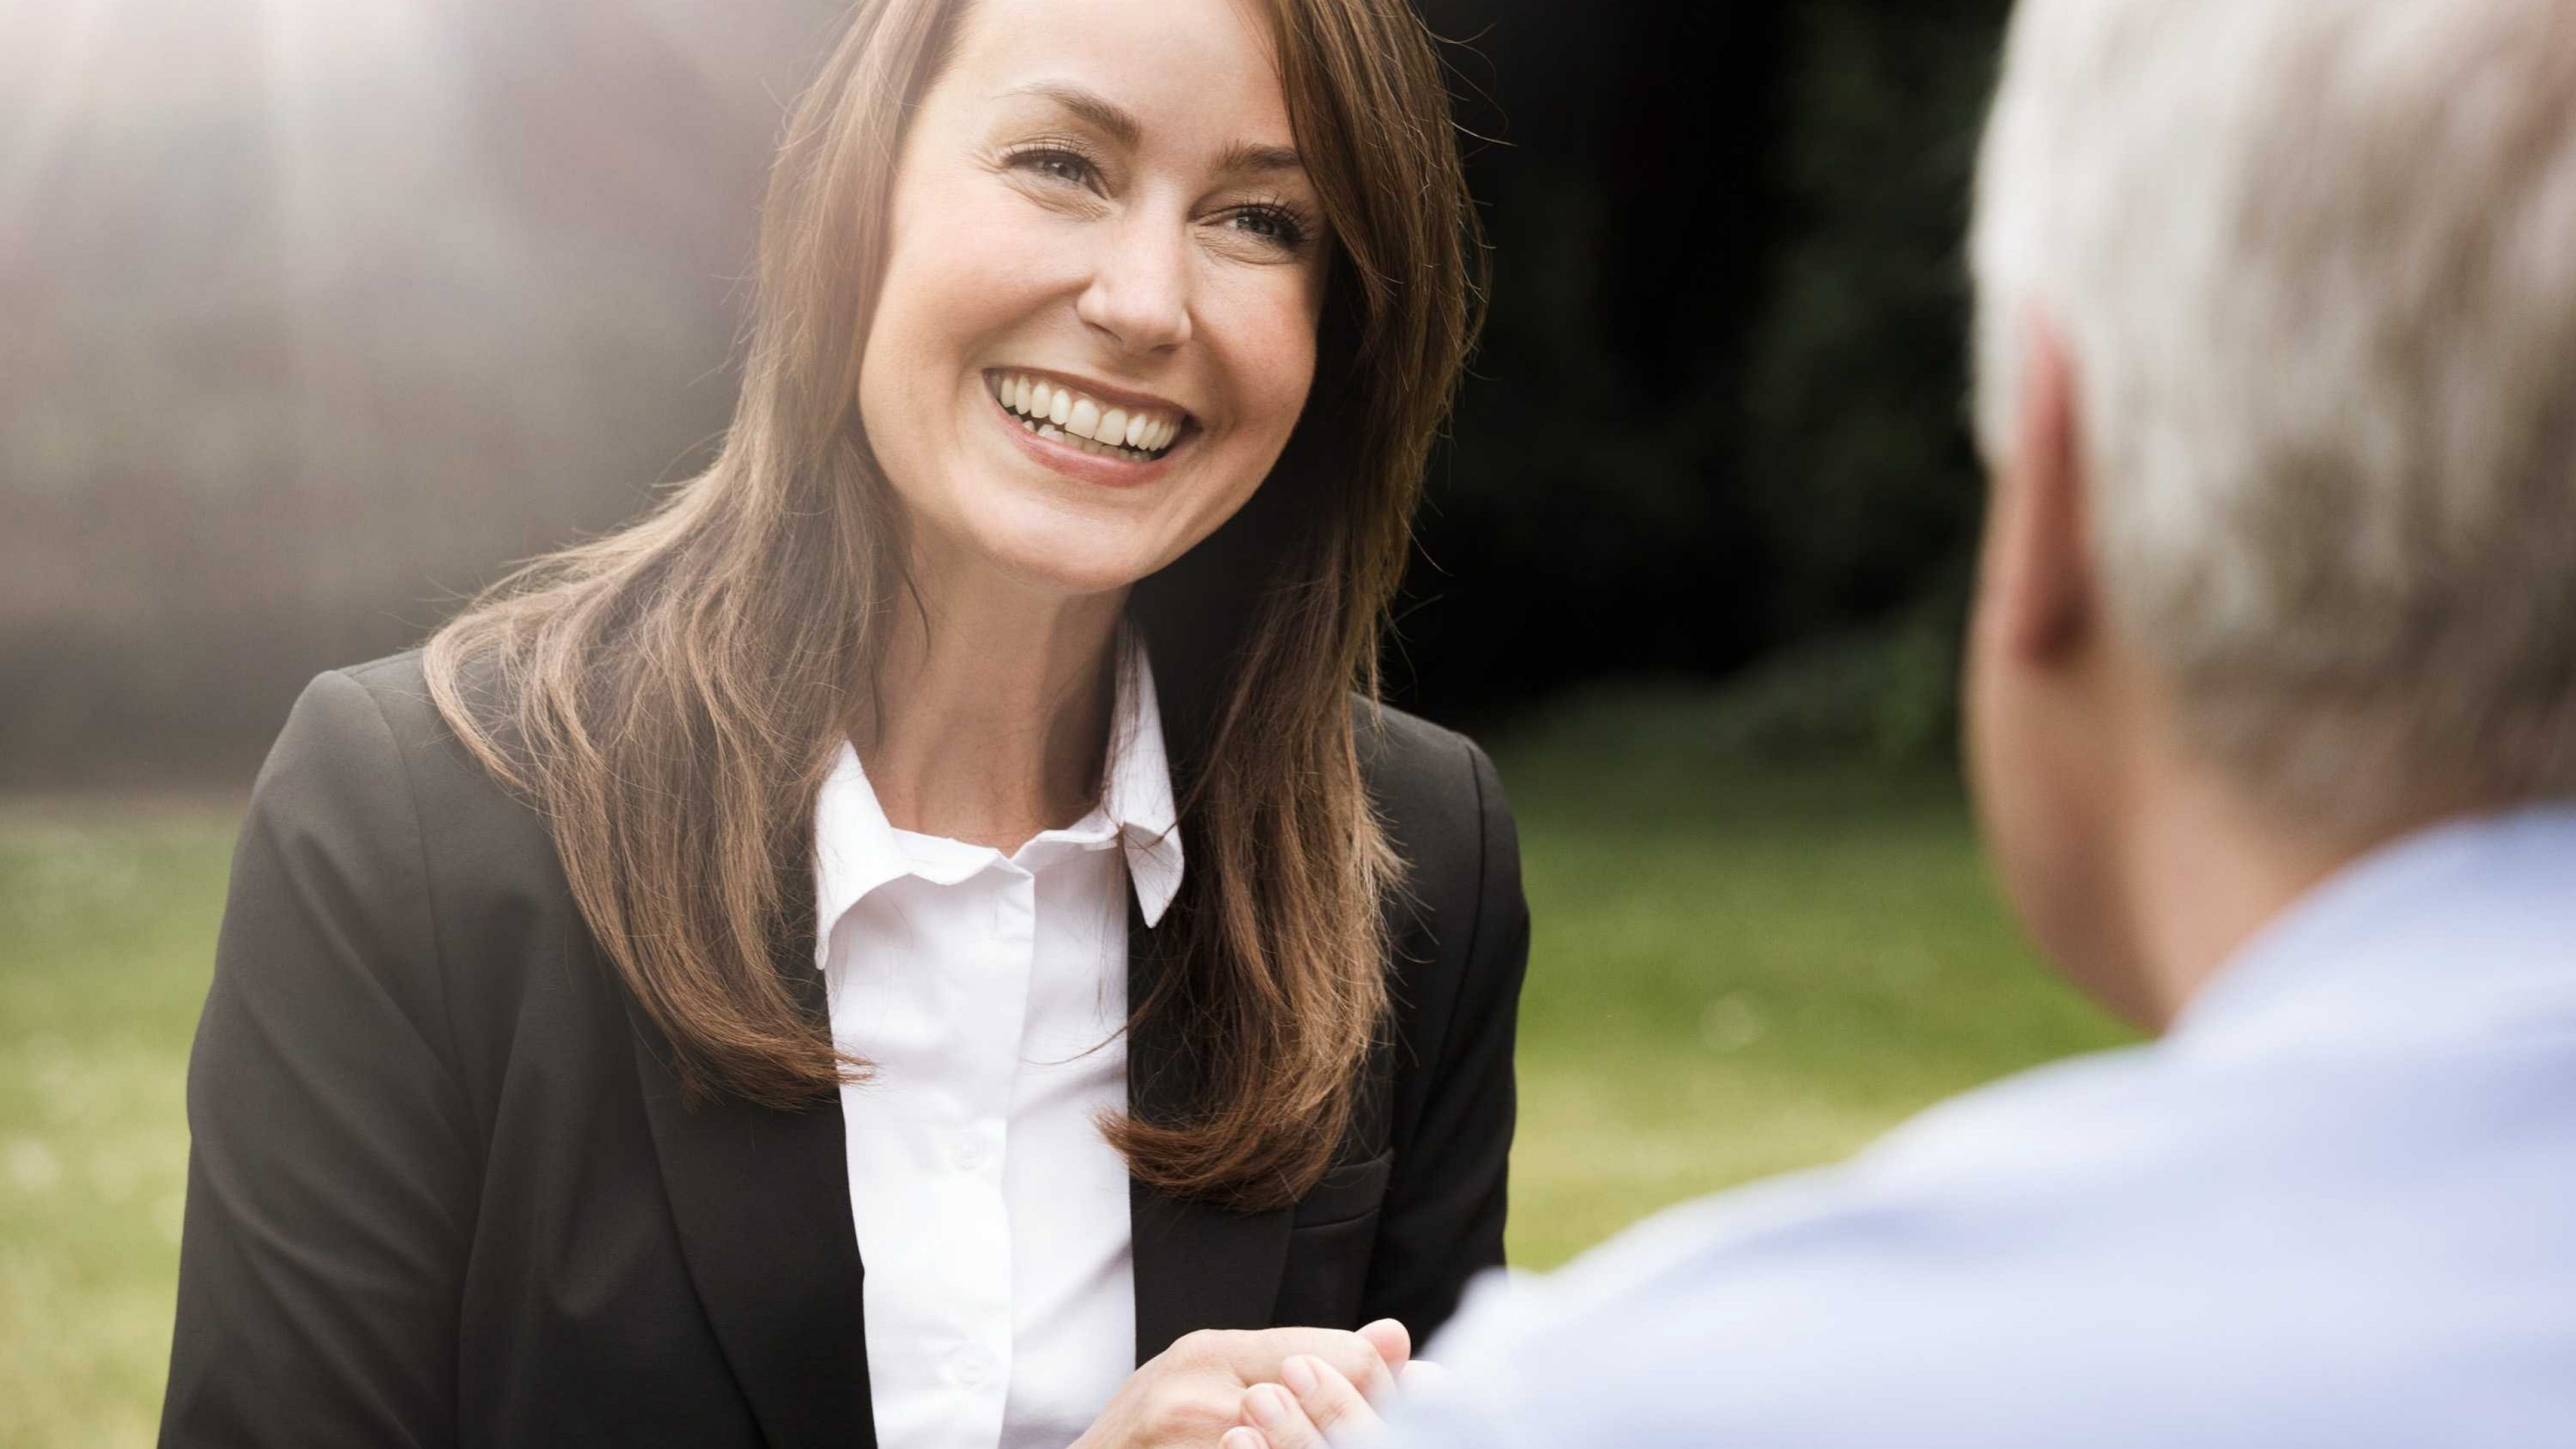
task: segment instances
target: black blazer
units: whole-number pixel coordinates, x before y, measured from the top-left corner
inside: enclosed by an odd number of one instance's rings
[[[164,1445],[873,1445],[861,1310],[864,1245],[854,1241],[838,1100],[788,1114],[731,1099],[692,1110],[681,1106],[661,1042],[605,962],[572,902],[546,824],[468,757],[428,700],[416,655],[319,676],[299,700],[254,789],[189,1075],[191,1153],[173,1355],[161,1434]],[[1139,1361],[1195,1327],[1346,1326],[1393,1315],[1425,1334],[1450,1314],[1467,1277],[1501,1260],[1516,1006],[1528,942],[1514,831],[1489,761],[1464,738],[1390,710],[1362,730],[1366,777],[1410,870],[1405,898],[1390,902],[1399,1003],[1340,1164],[1295,1207],[1247,1216],[1135,1187],[1131,1201]],[[1131,1042],[1130,1100],[1152,1105],[1175,1042]],[[1131,917],[1132,990],[1151,983],[1151,934]]]

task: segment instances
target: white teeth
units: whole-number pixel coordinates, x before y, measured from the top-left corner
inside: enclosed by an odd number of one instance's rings
[[[1181,420],[1109,406],[1038,378],[1012,373],[995,379],[995,397],[1028,428],[1042,436],[1069,441],[1106,455],[1155,454],[1170,446],[1180,430]]]

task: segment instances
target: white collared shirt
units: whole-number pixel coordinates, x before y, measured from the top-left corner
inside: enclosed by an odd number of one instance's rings
[[[1075,825],[1039,834],[1013,853],[893,828],[847,743],[818,797],[816,815],[817,950],[837,1045],[875,1064],[872,1078],[842,1088],[852,1213],[864,1267],[865,1340],[878,1445],[890,1449],[1059,1449],[1084,1431],[1135,1365],[1128,1168],[1098,1132],[1097,1115],[1126,1108],[1126,894],[1131,882],[1145,922],[1158,921],[1181,884],[1182,853],[1155,695],[1141,644],[1123,644],[1103,801]]]

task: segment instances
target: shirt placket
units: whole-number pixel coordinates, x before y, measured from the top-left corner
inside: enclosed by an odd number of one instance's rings
[[[959,1002],[959,1021],[973,1023],[967,1049],[973,1066],[963,1083],[960,1120],[952,1124],[941,1167],[957,1182],[969,1219],[959,1224],[952,1269],[961,1289],[959,1332],[944,1368],[971,1411],[959,1449],[990,1449],[1000,1438],[1013,1365],[1011,1232],[1003,1181],[1009,1114],[1034,960],[1035,932],[1034,877],[1018,865],[999,860],[977,880],[986,897],[976,908],[989,916],[986,958],[963,986],[976,998]]]

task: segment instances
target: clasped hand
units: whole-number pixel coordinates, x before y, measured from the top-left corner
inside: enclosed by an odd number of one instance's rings
[[[1410,1364],[1410,1333],[1391,1318],[1351,1332],[1301,1327],[1246,1331],[1204,1330],[1186,1335],[1135,1372],[1073,1449],[1319,1449],[1374,1430],[1378,1422],[1369,1402],[1389,1396],[1399,1379],[1429,1366]]]

